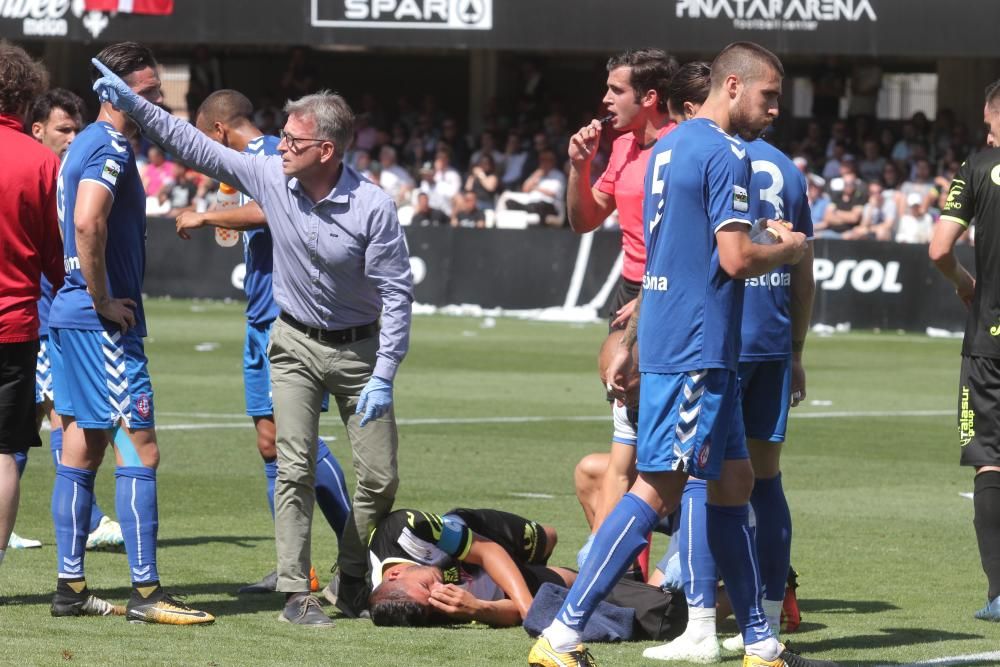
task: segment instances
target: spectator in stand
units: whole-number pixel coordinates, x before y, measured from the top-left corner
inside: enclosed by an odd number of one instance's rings
[[[850,240],[863,239],[872,239],[882,241],[891,241],[894,237],[897,218],[897,210],[895,198],[885,196],[884,188],[877,180],[868,184],[868,199],[863,208],[861,224],[853,230],[844,233],[843,238]]]
[[[175,217],[186,211],[195,211],[198,197],[204,198],[205,192],[205,187],[200,185],[196,172],[189,171],[185,165],[175,162],[172,166],[172,174],[170,182],[163,187],[159,196],[161,202],[169,206],[166,216]]]
[[[197,45],[194,50],[189,65],[189,87],[186,96],[186,103],[189,116],[193,118],[204,99],[211,93],[224,87],[222,75],[221,65],[217,57],[213,55],[206,45]]]
[[[810,120],[806,127],[806,134],[799,144],[797,151],[809,158],[811,164],[820,164],[825,162],[825,144],[823,140],[823,129],[819,122],[815,120]]]
[[[413,214],[409,225],[419,227],[438,226],[450,224],[448,216],[438,209],[431,207],[429,195],[425,192],[417,192]]]
[[[912,147],[916,142],[916,130],[912,122],[907,122],[903,123],[901,131],[902,135],[893,147],[890,155],[891,159],[897,162],[902,163],[909,161],[912,151]]]
[[[925,157],[915,160],[913,167],[913,176],[908,180],[903,182],[897,195],[898,201],[897,205],[899,210],[909,212],[911,207],[910,194],[918,194],[921,200],[919,213],[922,215],[936,205],[939,194],[933,178],[930,161]]]
[[[906,197],[907,210],[900,218],[894,240],[899,243],[926,243],[930,241],[933,225],[933,218],[925,207],[925,198],[916,192],[910,192]]]
[[[473,193],[476,199],[478,208],[482,210],[494,210],[500,184],[494,160],[490,153],[483,151],[476,164],[472,168],[465,182],[464,191]]]
[[[822,221],[813,227],[817,237],[826,238],[842,238],[845,233],[860,225],[865,201],[858,189],[859,181],[855,179],[845,179],[841,190],[833,193],[832,202],[828,205]]]
[[[370,125],[370,118],[367,114],[361,113],[356,118],[357,125],[355,129],[355,137],[353,147],[358,150],[363,150],[370,151],[375,148],[376,142],[376,128]]]
[[[373,163],[371,155],[368,151],[363,150],[353,151],[352,158],[353,166],[364,178],[378,185],[378,176],[373,175],[371,167]]]
[[[807,193],[814,229],[823,219],[825,215],[827,207],[830,205],[831,201],[826,191],[826,180],[815,174],[808,174],[807,181],[808,186]]]
[[[147,157],[148,163],[142,170],[140,174],[145,191],[146,197],[157,197],[164,187],[171,182],[173,174],[173,164],[167,160],[163,150],[154,145],[149,148]]]
[[[559,227],[564,223],[562,213],[566,187],[566,175],[558,168],[556,154],[550,149],[543,149],[539,155],[539,165],[524,182],[520,192],[505,192],[498,201],[498,210],[524,210],[538,215],[540,224],[552,224]]]
[[[309,63],[307,50],[303,47],[294,47],[290,54],[289,62],[280,83],[284,96],[289,100],[295,100],[316,90],[317,72],[315,66]]]
[[[901,186],[903,179],[899,167],[894,161],[890,160],[886,164],[883,169],[881,178],[881,182],[884,188],[886,196],[890,195],[894,196]]]
[[[422,168],[420,190],[428,193],[432,207],[442,210],[446,215],[450,216],[453,209],[453,200],[462,188],[462,181],[459,172],[450,166],[451,158],[450,150],[447,145],[443,145],[437,150],[433,163],[425,163]]]
[[[482,155],[487,154],[493,158],[495,169],[499,171],[503,167],[504,154],[497,149],[495,134],[491,131],[484,131],[480,137],[479,148],[472,154],[469,164],[470,169],[479,164]]]
[[[831,150],[825,163],[821,174],[828,182],[840,176],[841,163],[847,154],[847,144],[843,141],[837,141],[832,146]]]
[[[859,174],[862,179],[867,182],[878,181],[888,160],[881,154],[879,142],[872,138],[864,140],[862,147],[862,159],[858,161],[857,165]]]
[[[450,148],[450,163],[451,167],[457,170],[465,170],[469,164],[470,156],[468,143],[465,136],[461,134],[457,122],[454,118],[448,117],[442,123],[439,144],[444,143]]]
[[[397,157],[395,149],[388,145],[383,145],[379,152],[379,159],[381,170],[379,184],[384,191],[396,202],[397,206],[401,205],[406,201],[414,185],[414,181],[408,172],[397,163]]]
[[[835,148],[837,144],[843,144],[845,153],[852,151],[851,141],[846,122],[842,120],[838,120],[833,122],[830,128],[830,137],[826,144],[825,153],[826,157],[830,158],[834,156]]]
[[[514,190],[519,189],[523,181],[528,153],[523,146],[521,133],[513,129],[508,134],[502,161],[503,166],[501,180],[501,186],[503,190]]]
[[[452,227],[469,228],[485,228],[485,216],[483,211],[478,208],[475,194],[471,192],[464,192],[455,197],[455,203],[450,222]]]

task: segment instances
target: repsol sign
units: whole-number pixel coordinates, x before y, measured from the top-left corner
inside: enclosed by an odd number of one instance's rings
[[[311,23],[314,27],[405,29],[474,30],[492,30],[492,0],[312,0]]]
[[[814,279],[821,289],[835,291],[850,289],[863,293],[883,292],[888,293],[901,293],[904,286],[899,282],[900,263],[896,261],[881,262],[873,259],[842,259],[838,261],[822,258],[815,258],[813,267]]]

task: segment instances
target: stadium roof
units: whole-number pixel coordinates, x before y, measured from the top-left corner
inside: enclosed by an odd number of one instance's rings
[[[87,11],[85,0],[0,0],[0,36],[16,39],[60,39],[109,42],[131,39],[153,43],[278,46],[295,44],[331,48],[383,47],[398,48],[472,48],[539,51],[604,52],[639,46],[661,46],[675,52],[711,52],[734,40],[754,40],[786,55],[951,56],[997,56],[995,29],[1000,25],[1000,3],[987,0],[942,3],[938,0],[298,0],[177,0],[169,17]]]

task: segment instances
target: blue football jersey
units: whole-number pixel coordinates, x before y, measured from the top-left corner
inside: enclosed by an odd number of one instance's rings
[[[790,289],[791,279],[790,266],[784,265],[762,276],[746,280],[743,317],[741,361],[755,361],[786,358],[791,352]],[[813,227],[804,176],[789,158],[779,150],[761,138],[747,145],[752,167],[750,194],[751,209],[754,218],[782,219],[791,222],[794,230],[812,238]]]
[[[273,258],[272,253],[272,236],[268,227],[248,231],[243,233],[245,268],[244,287],[248,300],[246,308],[246,314],[248,322],[255,325],[264,325],[275,320],[281,311],[273,299],[272,284]],[[280,155],[277,146],[281,141],[276,136],[263,136],[249,142],[244,152],[249,154]],[[245,204],[252,200],[244,193],[241,197],[241,204]]]
[[[712,368],[736,370],[740,346],[740,327],[743,303],[743,280],[734,280],[720,267],[716,233],[729,224],[751,225],[748,191],[751,173],[745,142],[728,134],[706,118],[685,122],[654,145],[647,170],[643,208],[647,257],[639,331],[640,370],[644,372],[675,373]]]
[[[40,324],[39,331],[39,336],[47,336],[49,332],[49,315],[54,297],[52,290],[52,286],[48,279],[43,272],[40,282],[40,297],[38,301],[38,311]]]
[[[58,176],[57,197],[58,215],[64,242],[65,281],[55,298],[50,312],[49,327],[95,330],[116,330],[118,325],[98,317],[81,271],[76,242],[74,217],[79,183],[86,181],[96,183],[106,188],[114,199],[107,221],[105,260],[108,294],[113,298],[131,298],[136,304],[134,333],[145,337],[146,329],[141,293],[145,267],[145,238],[146,232],[145,193],[136,165],[129,140],[106,122],[97,122],[90,125],[77,136],[64,157]]]

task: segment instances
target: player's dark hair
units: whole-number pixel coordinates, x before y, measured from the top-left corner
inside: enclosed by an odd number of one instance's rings
[[[707,62],[699,61],[695,61],[683,64],[673,76],[668,89],[667,98],[671,107],[676,111],[681,111],[685,102],[702,104],[708,96],[711,86],[711,67]]]
[[[646,48],[644,49],[628,50],[610,57],[607,63],[607,72],[623,67],[630,67],[630,84],[634,91],[636,103],[650,90],[656,91],[658,97],[657,110],[661,113],[667,113],[667,89],[675,72],[679,69],[677,59],[660,49]]]
[[[97,54],[96,58],[116,75],[124,79],[129,75],[148,67],[155,69],[157,65],[154,55],[148,47],[132,41],[113,44],[104,48]],[[102,76],[97,68],[91,66],[91,77],[94,82]]]
[[[54,109],[61,109],[69,116],[80,122],[84,106],[83,100],[73,92],[62,88],[53,88],[35,99],[32,104],[25,124],[28,128],[35,123],[46,123]]]
[[[48,82],[48,73],[42,64],[33,60],[23,49],[4,40],[0,40],[0,113],[9,114],[18,114],[47,88]]]
[[[711,65],[711,76],[712,88],[718,88],[723,84],[727,77],[734,74],[746,83],[767,75],[768,70],[772,69],[783,77],[784,69],[780,59],[773,53],[767,49],[753,42],[742,41],[729,44],[716,56]]]
[[[403,588],[395,586],[390,582],[385,581],[373,590],[369,597],[369,611],[372,621],[376,626],[423,627],[429,624],[431,615],[429,606],[419,604],[407,595]]]
[[[253,114],[253,106],[250,100],[243,94],[238,91],[230,89],[223,89],[211,93],[201,104],[196,112],[195,119],[197,123],[206,122],[210,123],[219,122],[232,125],[241,120],[251,121]]]
[[[985,90],[985,104],[992,107],[997,107],[1000,102],[1000,78],[987,86]]]

